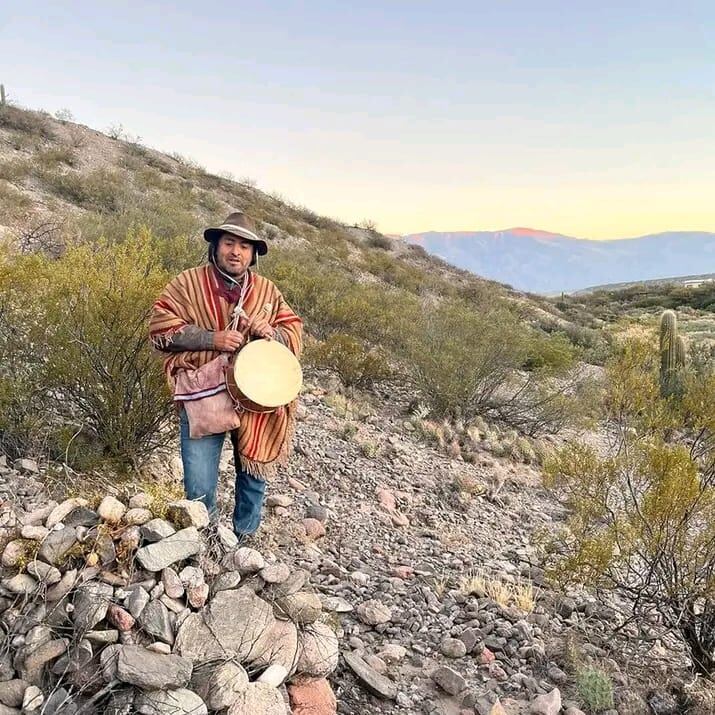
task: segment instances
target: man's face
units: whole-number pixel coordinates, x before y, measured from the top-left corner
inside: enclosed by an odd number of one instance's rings
[[[243,275],[253,259],[253,244],[248,240],[226,233],[224,233],[217,242],[216,255],[216,261],[220,269],[232,277],[239,278]]]

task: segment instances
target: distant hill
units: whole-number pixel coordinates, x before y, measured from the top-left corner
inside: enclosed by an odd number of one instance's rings
[[[608,284],[589,287],[572,293],[572,295],[577,296],[588,295],[600,291],[615,292],[641,288],[645,291],[659,288],[669,284],[673,284],[688,288],[700,288],[706,284],[711,284],[715,283],[715,273],[702,274],[632,282]]]
[[[634,282],[715,272],[715,232],[669,232],[633,238],[595,241],[526,228],[512,228],[500,231],[428,232],[404,235],[404,240],[421,246],[429,252],[459,267],[485,277],[509,284],[518,289],[545,294],[576,291],[590,286]]]

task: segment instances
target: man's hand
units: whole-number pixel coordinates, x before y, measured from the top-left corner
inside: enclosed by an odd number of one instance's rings
[[[268,320],[265,316],[259,315],[252,320],[250,324],[250,334],[257,337],[268,339],[272,339],[275,334],[274,328],[269,324]]]
[[[240,332],[233,330],[225,330],[223,331],[218,331],[213,333],[213,340],[214,350],[225,352],[234,352],[244,343],[244,338]]]

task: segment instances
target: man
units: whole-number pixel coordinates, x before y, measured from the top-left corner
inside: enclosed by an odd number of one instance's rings
[[[179,371],[196,369],[216,358],[221,352],[232,353],[243,345],[242,333],[229,327],[234,308],[241,306],[249,321],[249,338],[277,339],[299,357],[302,345],[302,322],[287,304],[274,283],[249,269],[269,249],[266,241],[258,237],[253,221],[244,213],[236,212],[229,215],[221,226],[204,230],[204,238],[209,243],[207,264],[183,272],[168,284],[153,307],[150,322],[150,334],[153,345],[165,354],[164,367],[172,389]],[[236,470],[235,508],[233,515],[234,532],[242,539],[256,531],[260,523],[266,481],[287,458],[291,440],[295,403],[270,413],[240,412],[240,427],[231,431]],[[212,516],[216,516],[216,497],[220,456],[225,439],[225,432],[192,439],[186,408],[182,409],[180,419],[181,452],[184,471],[184,485],[187,498],[203,500]]]

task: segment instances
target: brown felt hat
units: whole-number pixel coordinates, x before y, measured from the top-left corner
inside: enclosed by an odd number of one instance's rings
[[[255,245],[256,253],[261,256],[265,255],[268,251],[267,243],[257,235],[255,224],[247,215],[242,212],[234,212],[229,215],[220,226],[207,228],[204,232],[204,236],[205,240],[210,242],[218,240],[224,232],[242,238],[251,242]]]

